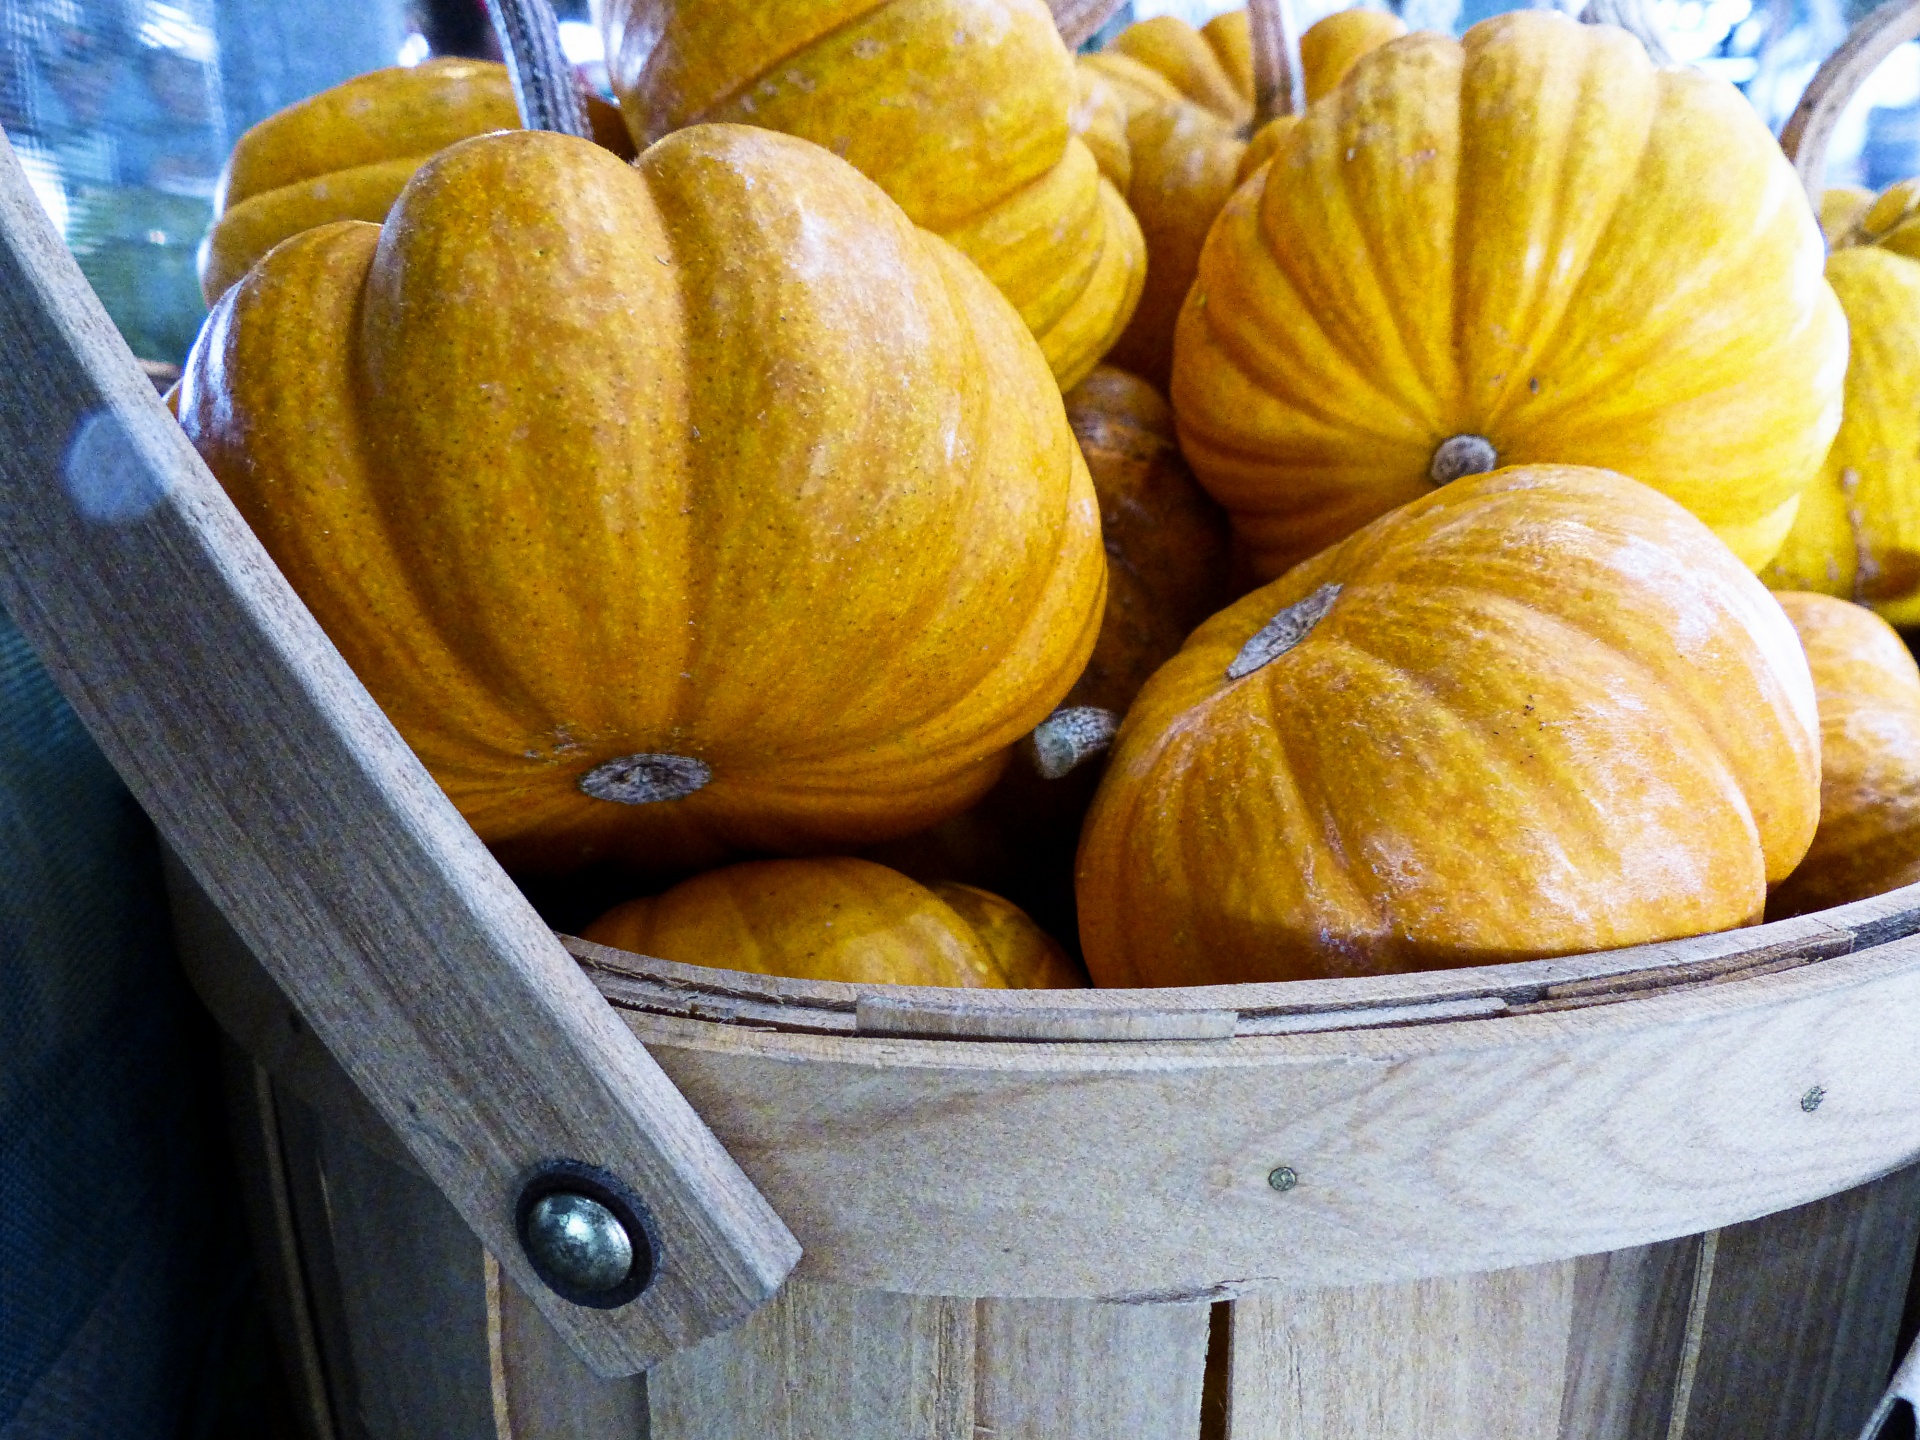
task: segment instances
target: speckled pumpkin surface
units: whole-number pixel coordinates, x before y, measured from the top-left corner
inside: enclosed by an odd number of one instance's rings
[[[926,887],[884,866],[851,857],[746,862],[715,870],[683,882],[662,895],[628,901],[597,919],[583,934],[588,940],[660,959],[799,979],[970,988],[1067,988],[1085,985],[1085,977],[1057,945],[1015,906],[991,894],[961,885]]]
[[[1807,913],[1869,897],[1920,880],[1920,669],[1905,644],[1887,623],[1858,605],[1814,593],[1781,593],[1777,598],[1801,637],[1818,700],[1822,751],[1820,823],[1805,859],[1769,897],[1769,918]]]
[[[1819,813],[1818,719],[1805,657],[1781,608],[1712,533],[1672,501],[1616,474],[1573,467],[1518,467],[1458,481],[1387,516],[1210,619],[1147,684],[1124,723],[1085,830],[1078,862],[1080,932],[1095,983],[1116,986],[1279,980],[1491,963],[1681,937],[1758,920],[1769,881],[1785,878],[1808,848]]]
[[[916,223],[942,234],[976,262],[1021,312],[1064,389],[1078,382],[1111,346],[1136,304],[1146,259],[1137,227],[1121,196],[1100,174],[1092,153],[1070,134],[1069,114],[1076,98],[1072,64],[1043,0],[803,0],[773,6],[753,0],[606,0],[600,11],[612,84],[634,135],[644,144],[696,121],[733,121],[781,130],[825,145],[879,183]]]
[[[1816,591],[1865,603],[1897,625],[1920,624],[1920,261],[1868,239],[1834,251],[1825,272],[1848,317],[1850,354],[1841,427],[1781,549],[1763,576],[1775,589]],[[1920,225],[1911,232],[1897,231],[1909,243],[1920,238]]]
[[[210,305],[278,242],[321,223],[349,219],[381,222],[411,175],[433,154],[459,140],[521,125],[506,66],[483,61],[445,58],[369,72],[301,101],[257,123],[239,137],[220,177],[215,200],[215,222],[201,248],[200,271],[203,290]],[[588,107],[596,141],[626,156],[634,153],[614,110],[594,96]]]
[[[1780,149],[1737,90],[1690,68],[1656,69],[1627,33],[1532,10],[1481,22],[1460,42],[1421,32],[1376,49],[1279,141],[1273,161],[1230,199],[1210,234],[1178,325],[1172,394],[1185,450],[1200,479],[1228,508],[1262,575],[1276,575],[1377,516],[1430,491],[1441,447],[1457,436],[1489,441],[1492,464],[1579,463],[1628,473],[1685,504],[1755,569],[1777,552],[1837,427],[1846,345],[1845,317],[1821,274],[1825,248],[1811,209]]]
[[[794,851],[905,834],[965,808],[997,777],[1006,749],[1052,709],[1086,663],[1102,612],[1105,574],[1095,498],[1043,358],[1009,306],[950,246],[914,228],[877,187],[821,149],[769,131],[717,125],[676,133],[630,166],[585,141],[517,131],[457,144],[420,170],[383,228],[347,222],[316,229],[275,251],[220,303],[190,358],[179,401],[182,423],[283,571],[460,810],[511,865],[564,869],[600,856],[665,867],[707,863],[731,850]]]

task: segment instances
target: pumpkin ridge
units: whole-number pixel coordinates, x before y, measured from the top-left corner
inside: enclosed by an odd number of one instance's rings
[[[694,114],[674,121],[661,130],[649,124],[649,133],[642,147],[655,142],[673,130],[710,122],[707,117],[730,106],[760,83],[769,72],[791,63],[805,52],[866,21],[897,0],[875,0],[868,7],[836,23],[783,51],[759,70],[720,96],[706,103]]]

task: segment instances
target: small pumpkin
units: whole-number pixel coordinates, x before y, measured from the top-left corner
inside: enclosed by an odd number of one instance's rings
[[[762,126],[817,141],[870,175],[919,225],[939,233],[972,259],[1015,305],[1039,342],[1063,390],[1078,382],[1113,344],[1137,302],[1146,259],[1134,216],[1069,126],[1075,95],[1073,65],[1043,0],[819,0],[770,6],[758,0],[608,0],[600,8],[611,81],[633,134],[643,145],[692,122],[730,121]]]
[[[1113,361],[1164,388],[1170,379],[1176,321],[1197,271],[1201,249],[1213,222],[1237,186],[1270,157],[1282,131],[1296,118],[1287,116],[1255,120],[1247,15],[1241,10],[1219,17],[1200,32],[1169,16],[1130,26],[1115,42],[1119,47],[1138,31],[1152,30],[1153,44],[1135,44],[1121,53],[1131,64],[1151,55],[1163,66],[1149,71],[1169,81],[1208,73],[1202,56],[1220,56],[1219,72],[1232,80],[1232,104],[1220,101],[1215,84],[1191,80],[1178,99],[1154,99],[1147,86],[1136,83],[1127,127],[1132,179],[1126,193],[1141,226],[1148,253],[1148,272],[1139,305],[1112,353]],[[1305,90],[1310,102],[1335,89],[1361,55],[1407,32],[1399,18],[1380,12],[1350,9],[1324,18],[1306,31],[1300,43]],[[1183,64],[1166,59],[1184,54]]]
[[[1119,91],[1109,80],[1085,65],[1075,65],[1075,100],[1069,121],[1071,131],[1093,154],[1101,174],[1124,196],[1131,182],[1131,157],[1126,134],[1127,106]]]
[[[1827,187],[1822,191],[1818,219],[1831,249],[1847,242],[1849,234],[1872,206],[1876,198],[1871,190],[1856,186]]]
[[[1071,988],[1085,985],[1085,976],[1055,942],[1011,903],[966,886],[924,886],[884,866],[852,857],[742,862],[694,877],[657,896],[631,900],[609,911],[584,930],[586,940],[660,959],[798,979],[969,988]]]
[[[705,864],[734,850],[782,853],[871,842],[964,810],[997,779],[1009,747],[1052,710],[1086,663],[1104,606],[1097,502],[1042,355],[1005,301],[949,245],[915,228],[879,188],[818,146],[764,129],[707,125],[675,133],[629,166],[591,143],[545,132],[509,131],[453,145],[418,170],[383,227],[345,221],[306,232],[274,250],[216,306],[189,360],[179,399],[181,423],[284,573],[462,813],[511,866],[562,871],[601,857],[662,869]]]
[[[1877,895],[1920,880],[1920,668],[1898,634],[1882,619],[1862,607],[1826,595],[1789,592],[1775,596],[1795,627],[1805,650],[1818,702],[1822,755],[1820,820],[1807,856],[1768,898],[1769,919],[1806,913]]]
[[[503,64],[466,59],[444,58],[369,72],[307,98],[260,121],[239,137],[216,185],[213,223],[198,255],[202,290],[210,306],[278,242],[322,223],[348,219],[382,222],[411,175],[432,155],[459,140],[521,125],[507,69]],[[634,152],[617,111],[596,95],[583,94],[595,141],[629,158]]]
[[[1866,603],[1894,624],[1920,624],[1920,261],[1867,242],[1839,249],[1827,260],[1826,277],[1847,315],[1849,354],[1841,426],[1783,544],[1762,576],[1776,589],[1817,591]]]
[[[1492,963],[1674,938],[1751,923],[1807,850],[1819,815],[1818,719],[1806,661],[1783,611],[1723,544],[1677,504],[1624,477],[1590,468],[1530,466],[1459,480],[1385,516],[1207,621],[1142,690],[1121,729],[1084,832],[1077,868],[1082,949],[1096,984],[1118,986],[1281,980]]]
[[[1233,196],[1213,227],[1178,323],[1172,392],[1184,450],[1202,483],[1227,507],[1261,577],[1272,576],[1452,477],[1510,464],[1575,463],[1618,469],[1682,501],[1754,569],[1773,558],[1838,426],[1847,327],[1831,288],[1820,278],[1825,246],[1787,160],[1739,91],[1692,68],[1656,68],[1631,34],[1542,11],[1508,12],[1474,26],[1461,41],[1419,32],[1366,54],[1339,88],[1283,132],[1272,161]]]

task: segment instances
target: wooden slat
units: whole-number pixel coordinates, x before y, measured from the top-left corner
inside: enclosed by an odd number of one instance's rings
[[[1125,0],[1049,0],[1056,25],[1069,49],[1077,48],[1096,33],[1121,7]]]
[[[1673,1430],[1672,1440],[1854,1440],[1875,1405],[1895,1360],[1896,1340],[1920,1230],[1920,1167],[1911,1167],[1842,1194],[1719,1232],[1712,1281],[1703,1312],[1698,1354],[1682,1425]]]
[[[1118,1440],[1198,1440],[1210,1305],[1126,1306],[1079,1301],[983,1300],[978,1303],[977,1381],[974,1432],[978,1440],[1079,1440],[1083,1437],[1114,1437]]]
[[[1667,1440],[1675,1386],[1687,1350],[1689,1318],[1701,1261],[1701,1238],[1689,1238],[1580,1258],[1575,1262],[1574,1295],[1565,1384],[1558,1440]]]
[[[1244,1299],[1233,1304],[1227,1440],[1325,1440],[1329,1437],[1444,1437],[1448,1440],[1548,1440],[1558,1434],[1574,1302],[1576,1261],[1545,1266],[1360,1289],[1296,1291]]]
[[[492,1257],[484,1257],[489,1315],[489,1347],[497,1440],[647,1440],[647,1389],[644,1375],[606,1379],[594,1375],[578,1362],[543,1317],[510,1282],[505,1281]]]
[[[1781,132],[1781,144],[1804,184],[1817,213],[1824,186],[1827,152],[1837,123],[1848,104],[1875,70],[1901,45],[1920,36],[1920,0],[1891,0],[1869,11],[1853,28],[1841,46],[1820,65]]]
[[[647,1375],[651,1440],[975,1440],[974,1399],[976,1352],[975,1304],[971,1300],[893,1295],[792,1281],[775,1300],[736,1331],[705,1342],[658,1367]]]
[[[434,1182],[581,1354],[606,1373],[632,1371],[738,1320],[770,1295],[798,1255],[792,1237],[560,948],[421,767],[290,590],[160,403],[43,214],[10,149],[0,143],[0,346],[11,359],[0,379],[0,600],[166,838]],[[620,1174],[648,1203],[664,1241],[664,1267],[640,1299],[616,1311],[572,1307],[541,1287],[514,1239],[513,1206],[528,1171],[552,1157],[577,1158]]]

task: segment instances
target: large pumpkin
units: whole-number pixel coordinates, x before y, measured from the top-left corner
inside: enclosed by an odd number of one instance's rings
[[[960,885],[925,886],[881,865],[850,857],[746,862],[707,872],[654,897],[637,899],[613,908],[585,930],[583,938],[658,959],[802,979],[974,988],[1070,988],[1086,984],[1084,974],[1045,933],[1013,905],[991,894]]]
[[[312,230],[275,250],[217,306],[189,360],[180,419],[281,568],[464,815],[512,864],[562,868],[605,854],[648,865],[691,866],[732,850],[791,851],[907,833],[964,808],[995,780],[1008,747],[1052,709],[1085,664],[1102,613],[1104,577],[1096,501],[1042,356],[1005,301],[947,244],[916,229],[879,189],[821,148],[765,130],[717,125],[675,134],[630,166],[584,140],[513,131],[457,144],[419,170],[383,228],[347,222]]]
[[[1068,124],[1076,93],[1071,61],[1042,0],[814,0],[769,5],[763,0],[606,0],[600,10],[611,80],[633,133],[643,144],[695,121],[737,121],[796,134],[830,148],[879,183],[915,222],[944,236],[976,262],[1014,304],[1039,341],[1063,389],[1077,383],[1110,347],[1133,310],[1143,277],[1144,249],[1132,214]]]
[[[1844,316],[1821,274],[1824,243],[1792,169],[1748,104],[1730,85],[1688,68],[1655,68],[1632,35],[1540,10],[1505,14],[1472,27],[1462,42],[1421,32],[1362,57],[1344,83],[1280,136],[1273,161],[1232,197],[1210,234],[1178,325],[1172,394],[1185,450],[1201,481],[1227,506],[1262,575],[1272,576],[1451,477],[1513,463],[1580,463],[1626,472],[1684,503],[1755,569],[1777,551],[1837,426],[1846,342]]]
[[[240,136],[224,167],[215,193],[215,219],[198,256],[203,292],[211,305],[276,243],[316,225],[343,219],[382,221],[410,177],[429,157],[458,140],[521,125],[506,66],[494,62],[447,58],[369,72],[300,101],[255,124]],[[634,153],[615,111],[596,95],[584,98],[595,140],[629,157]]]
[[[1128,28],[1116,41],[1116,50],[1082,60],[1130,104],[1127,132],[1130,165],[1127,198],[1138,218],[1148,251],[1148,272],[1138,308],[1112,351],[1113,361],[1164,388],[1170,378],[1176,321],[1196,273],[1202,247],[1215,218],[1238,185],[1271,155],[1279,134],[1295,117],[1272,120],[1249,139],[1253,94],[1245,11],[1218,17],[1200,32],[1171,17],[1157,17]],[[1362,54],[1407,32],[1399,18],[1382,12],[1348,10],[1323,18],[1300,39],[1305,88],[1310,102],[1335,88]],[[1142,68],[1171,88],[1186,85],[1177,98],[1163,98],[1137,71]],[[1223,99],[1220,86],[1230,79],[1231,87]]]
[[[1085,831],[1078,863],[1080,931],[1095,983],[1120,986],[1274,980],[1480,964],[1635,944],[1740,926],[1761,918],[1769,882],[1784,878],[1805,853],[1819,814],[1818,720],[1805,658],[1782,610],[1723,544],[1675,503],[1617,474],[1574,467],[1519,467],[1456,482],[1384,517],[1209,620],[1147,684],[1123,723]]]
[[[1860,606],[1819,594],[1785,593],[1777,597],[1803,642],[1818,701],[1822,749],[1821,811],[1818,830],[1803,861],[1769,898],[1770,918],[1810,912],[1869,897],[1920,880],[1920,669],[1904,643],[1886,622]]]
[[[1920,258],[1920,223],[1903,213],[1914,187],[1903,183],[1860,217],[1827,262],[1826,275],[1848,317],[1850,353],[1842,423],[1818,477],[1806,492],[1796,522],[1764,577],[1777,589],[1817,591],[1866,603],[1896,625],[1920,624]]]

